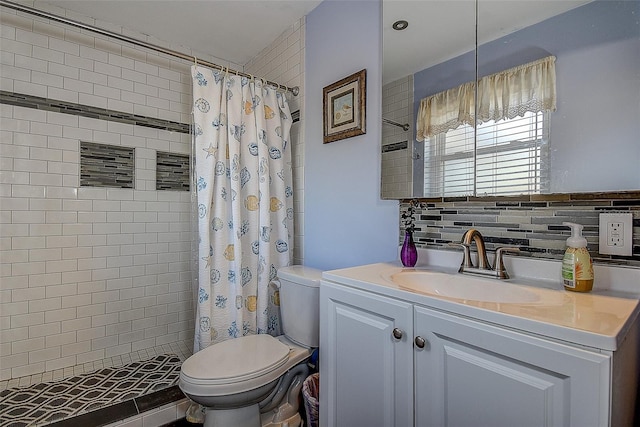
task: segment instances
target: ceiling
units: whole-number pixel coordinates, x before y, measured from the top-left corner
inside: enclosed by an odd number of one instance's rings
[[[154,37],[160,40],[187,47],[198,53],[205,53],[224,61],[242,66],[256,56],[294,23],[315,8],[322,0],[35,0],[35,8],[47,3]],[[390,82],[473,49],[475,42],[475,2],[471,0],[383,0],[383,82]],[[585,3],[591,0],[481,0],[479,4],[479,41],[489,41]],[[409,27],[402,31],[393,31],[390,26],[399,18],[409,21]]]
[[[35,0],[35,8],[44,3],[54,5],[108,23],[116,24],[124,28],[192,49],[196,54],[204,53],[234,64],[244,65],[258,54],[293,24],[320,4],[322,0]],[[103,27],[99,21],[94,26]]]

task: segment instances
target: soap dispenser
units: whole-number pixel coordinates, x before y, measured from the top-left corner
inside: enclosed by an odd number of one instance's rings
[[[570,227],[572,234],[567,240],[567,248],[562,261],[562,272],[563,284],[566,290],[581,292],[588,292],[592,290],[594,276],[592,262],[590,255],[586,248],[587,244],[587,240],[582,235],[583,225],[563,221],[563,225]]]

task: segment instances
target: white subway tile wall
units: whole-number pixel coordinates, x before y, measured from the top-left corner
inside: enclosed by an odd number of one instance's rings
[[[410,153],[413,146],[412,136],[413,132],[413,76],[411,75],[387,84],[383,86],[382,109],[383,118],[402,124],[409,124],[410,128],[406,131],[399,127],[394,125],[383,123],[382,128],[382,147],[395,145],[401,142],[407,142],[406,148],[394,149],[382,152],[382,162],[381,171],[382,177],[381,194],[382,198],[394,198],[411,197],[413,184],[411,158]]]
[[[1,138],[2,156],[13,160],[12,168],[3,171],[2,186],[6,188],[2,201],[2,321],[2,353],[0,379],[15,378],[91,362],[165,344],[189,339],[193,329],[193,309],[190,273],[190,192],[155,192],[155,162],[135,160],[136,189],[96,188],[79,188],[79,143],[77,139],[59,137],[66,131],[91,130],[91,140],[120,146],[123,136],[136,134],[138,127],[122,124],[122,133],[98,131],[106,123],[96,119],[83,119],[81,125],[59,125],[60,129],[43,130],[44,138],[29,139],[30,132],[49,124],[38,110],[15,106],[4,106],[2,113],[3,130],[20,120],[29,129],[14,130]],[[171,141],[173,149],[183,154],[189,153],[189,135],[153,130],[153,134],[138,138],[141,147],[154,152],[159,138]],[[18,146],[27,150],[8,154],[4,148]],[[62,148],[49,148],[56,144]]]
[[[0,103],[0,381],[29,377],[47,372],[71,371],[103,360],[192,339],[194,312],[190,265],[190,191],[156,191],[156,151],[190,154],[190,138],[187,134]],[[109,109],[183,123],[190,123],[191,89],[190,64],[60,24],[2,8],[1,24],[0,90]],[[79,187],[79,140],[136,148],[134,189]],[[303,89],[304,19],[296,23],[246,68],[252,74]],[[302,131],[298,122],[292,130],[297,217],[296,262],[302,262],[301,232],[302,182]],[[50,12],[188,53],[189,49],[44,4],[37,5]],[[242,66],[196,52],[197,57],[242,71]],[[301,109],[302,95],[291,99],[292,110]]]

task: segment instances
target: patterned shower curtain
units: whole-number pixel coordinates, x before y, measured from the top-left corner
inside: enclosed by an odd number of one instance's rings
[[[278,294],[268,285],[276,276],[278,267],[290,265],[292,259],[293,207],[290,131],[292,122],[288,104],[284,95],[262,81],[193,65],[192,69],[193,91],[195,170],[198,222],[198,291],[194,351],[198,351],[216,342],[254,333],[280,334]]]

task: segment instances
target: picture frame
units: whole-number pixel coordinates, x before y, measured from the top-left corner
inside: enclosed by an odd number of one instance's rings
[[[324,131],[323,142],[328,143],[366,133],[366,69],[364,69],[323,88],[323,127]]]

